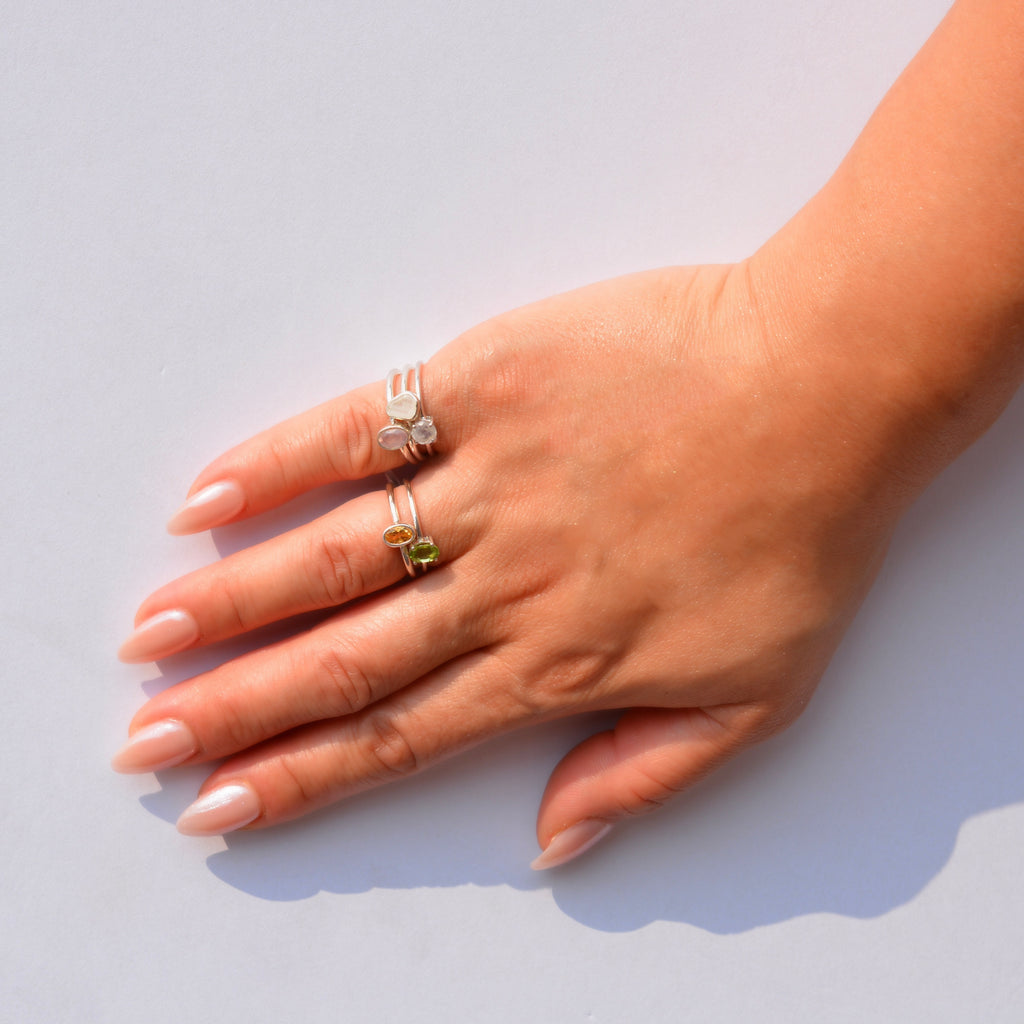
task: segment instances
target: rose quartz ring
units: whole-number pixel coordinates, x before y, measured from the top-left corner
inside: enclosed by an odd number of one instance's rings
[[[432,418],[425,413],[421,392],[421,361],[412,366],[406,365],[400,370],[393,369],[388,372],[386,380],[386,414],[391,422],[378,431],[377,442],[381,448],[390,451],[400,451],[408,462],[420,462],[433,452],[433,445],[437,438],[437,431]]]
[[[411,485],[389,472],[386,476],[386,494],[393,521],[383,532],[382,539],[387,546],[399,549],[407,573],[413,577],[437,564],[440,559],[440,550],[431,537],[423,534]],[[411,523],[404,521],[400,512],[396,495],[396,487],[404,487]]]

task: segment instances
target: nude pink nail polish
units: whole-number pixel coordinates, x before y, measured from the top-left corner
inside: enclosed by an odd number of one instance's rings
[[[150,724],[136,731],[111,761],[112,769],[122,773],[142,773],[159,771],[180,764],[198,751],[198,744],[194,735],[186,724],[177,720],[167,719]]]
[[[139,624],[118,650],[118,658],[124,662],[139,663],[157,660],[187,648],[199,639],[199,628],[193,616],[183,609],[171,609],[152,616]]]
[[[213,836],[233,831],[253,822],[262,812],[262,807],[258,797],[246,784],[230,783],[214,789],[197,800],[185,810],[178,820],[177,827],[182,834],[192,836]]]
[[[611,831],[613,825],[594,819],[587,819],[570,826],[556,834],[542,852],[530,865],[534,870],[543,870],[559,866],[577,857],[593,847]]]
[[[174,514],[167,523],[167,531],[175,535],[184,535],[206,530],[231,520],[245,507],[245,496],[239,484],[232,480],[224,480],[204,487],[189,498]]]

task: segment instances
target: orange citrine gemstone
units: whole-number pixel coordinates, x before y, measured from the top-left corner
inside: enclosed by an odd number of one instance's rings
[[[383,535],[384,542],[388,545],[394,547],[401,547],[413,540],[415,536],[414,531],[408,526],[404,524],[396,524],[386,529]]]

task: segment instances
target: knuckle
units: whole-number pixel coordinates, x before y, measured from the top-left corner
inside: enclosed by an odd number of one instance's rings
[[[621,796],[621,809],[630,815],[643,815],[662,808],[695,781],[690,775],[678,776],[661,773],[641,762],[633,765],[625,783]]]
[[[522,324],[522,316],[505,314],[465,332],[429,364],[432,395],[440,396],[440,407],[445,408],[456,430],[468,420],[475,424],[509,408],[518,408],[521,402],[530,398],[531,379],[536,376],[531,361],[523,352],[529,347],[530,330],[537,324]],[[471,387],[466,386],[467,379],[473,382]]]
[[[557,700],[553,699],[547,687],[538,684],[538,679],[543,677],[538,666],[501,648],[489,651],[489,665],[495,693],[501,693],[510,704],[516,718],[527,720],[539,720],[550,714],[557,706]]]
[[[519,706],[532,718],[547,718],[553,713],[561,714],[582,711],[591,706],[596,689],[611,671],[612,661],[604,652],[589,653],[573,648],[559,650],[554,642],[531,650],[512,652],[493,652],[492,657],[505,671],[505,690],[516,697]]]
[[[802,708],[779,704],[759,702],[739,708],[732,723],[738,746],[748,746],[762,741],[785,730],[798,716]]]
[[[336,643],[323,647],[315,653],[317,674],[323,687],[323,704],[327,713],[333,715],[353,713],[371,704],[375,698],[374,686],[369,676],[359,667],[356,659],[348,655],[343,647]]]
[[[259,465],[259,473],[266,485],[271,485],[274,491],[289,492],[301,485],[300,467],[297,466],[293,446],[275,441],[267,446],[262,455]]]
[[[319,592],[313,596],[327,605],[338,605],[363,592],[364,579],[354,564],[344,538],[337,536],[319,536],[312,542],[313,550],[310,561],[314,568],[313,579]]]
[[[385,781],[398,779],[414,774],[422,767],[422,759],[409,737],[390,715],[380,712],[369,715],[365,721],[365,755],[370,767],[370,774],[375,778]]]
[[[216,580],[213,585],[214,596],[228,633],[237,633],[246,632],[261,624],[252,604],[251,598],[244,586],[235,581],[230,577],[224,577]]]
[[[217,707],[217,720],[216,727],[209,736],[204,737],[204,749],[207,754],[219,756],[244,750],[266,736],[265,724],[253,714],[253,709],[247,704],[243,704],[233,700],[224,700]]]
[[[342,402],[333,407],[324,421],[320,441],[327,461],[339,478],[363,477],[375,471],[377,447],[375,442],[376,428],[370,424],[363,404],[352,402]]]
[[[485,410],[503,412],[509,409],[521,408],[530,396],[531,382],[531,375],[526,369],[522,355],[512,348],[503,351],[500,358],[488,362],[474,388],[474,397],[479,405]]]
[[[330,790],[324,779],[317,776],[312,776],[290,760],[286,757],[279,760],[277,767],[279,776],[276,788],[285,795],[287,804],[291,806],[300,806],[311,807],[319,805]]]
[[[700,778],[714,770],[719,762],[717,760],[704,766],[701,772],[695,775],[689,774],[680,777],[664,776],[641,764],[634,765],[620,795],[620,809],[628,815],[644,815],[661,809]]]
[[[663,808],[679,791],[659,782],[644,779],[636,781],[634,785],[628,787],[621,803],[621,809],[630,816],[639,816],[654,812]]]

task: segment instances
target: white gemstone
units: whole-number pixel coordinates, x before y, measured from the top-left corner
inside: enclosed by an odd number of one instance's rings
[[[432,417],[426,416],[417,421],[411,428],[411,438],[416,443],[424,445],[429,445],[435,442],[437,438],[437,430],[433,422]]]
[[[412,392],[404,391],[395,396],[387,403],[386,414],[393,419],[409,421],[415,419],[419,413],[419,403],[416,397]]]
[[[390,451],[399,450],[405,446],[409,440],[409,433],[405,427],[396,424],[392,424],[384,427],[379,430],[377,436],[377,440],[380,447]]]

